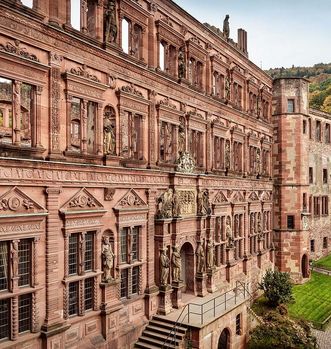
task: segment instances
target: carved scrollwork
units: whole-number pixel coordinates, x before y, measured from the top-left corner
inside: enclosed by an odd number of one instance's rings
[[[132,83],[130,85],[124,86],[121,87],[121,91],[136,95],[136,96],[143,97],[142,91],[141,93]]]
[[[75,75],[78,76],[83,77],[85,78],[96,82],[100,82],[100,80],[94,75],[88,71],[86,66],[85,63],[82,67],[72,68],[69,71],[70,73]]]
[[[90,207],[95,207],[96,205],[96,204],[93,199],[85,195],[79,195],[77,196],[69,202],[69,207],[72,208],[81,207],[79,208]]]
[[[20,42],[19,40],[15,40],[14,45],[12,43],[8,42],[5,44],[0,44],[0,51],[4,51],[15,55],[20,56],[27,59],[37,62],[39,62],[39,60],[35,54],[33,54],[29,53],[25,47],[20,47]]]
[[[195,168],[195,162],[191,155],[187,152],[182,152],[182,153],[177,161],[177,164],[176,171],[184,173],[193,173],[193,172]]]
[[[165,106],[170,107],[168,108],[176,109],[176,105],[172,103],[170,99],[168,98],[170,97],[166,97],[165,99],[160,101],[159,104]]]

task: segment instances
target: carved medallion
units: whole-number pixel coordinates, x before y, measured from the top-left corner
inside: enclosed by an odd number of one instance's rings
[[[191,155],[187,152],[183,152],[180,156],[178,160],[177,159],[177,164],[176,171],[184,173],[193,173],[193,172],[195,168],[195,162]]]

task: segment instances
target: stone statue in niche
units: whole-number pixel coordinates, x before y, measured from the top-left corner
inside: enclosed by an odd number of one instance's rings
[[[263,230],[262,226],[261,217],[262,216],[258,215],[257,222],[257,229],[258,237],[261,241],[263,238]]]
[[[14,240],[12,243],[11,251],[11,255],[12,273],[12,278],[14,278],[18,276],[18,272],[19,254],[18,256],[19,248],[18,246],[19,240]]]
[[[195,168],[195,162],[191,155],[187,152],[183,152],[180,156],[178,160],[177,159],[177,164],[176,171],[186,173],[193,173],[193,172]]]
[[[228,169],[230,168],[230,141],[228,140],[226,140],[225,145],[225,168]]]
[[[233,248],[234,246],[234,240],[231,225],[231,220],[229,216],[228,216],[226,220],[226,231],[227,247],[229,248]]]
[[[180,217],[181,212],[180,207],[180,200],[179,196],[177,192],[175,192],[173,196],[173,209],[172,214],[173,212],[173,217]]]
[[[172,266],[172,279],[174,282],[178,282],[181,281],[181,256],[179,252],[178,253],[178,249],[175,245],[173,248],[172,259],[171,258]]]
[[[108,0],[107,8],[105,10],[105,28],[104,32],[105,38],[105,43],[114,42],[116,41],[118,28],[117,29],[116,14],[116,9],[115,0]]]
[[[198,195],[198,205],[197,203],[198,210],[198,214],[201,215],[209,215],[211,211],[210,206],[209,197],[209,193],[207,189],[206,190],[200,191]]]
[[[167,255],[167,248],[165,247],[161,250],[160,261],[160,267],[161,271],[160,278],[160,282],[161,286],[166,286],[168,283],[169,270],[170,266],[170,261],[168,256]]]
[[[215,263],[214,250],[214,243],[211,238],[207,243],[207,267],[208,269],[212,269],[213,268]]]
[[[230,33],[229,18],[231,18],[227,14],[223,22],[223,34],[227,41],[229,39]]]
[[[179,125],[178,132],[178,155],[180,156],[185,150],[185,127],[182,123]]]
[[[251,214],[250,219],[250,233],[252,236],[255,232],[255,219],[254,214]]]
[[[104,127],[103,125],[104,135],[103,143],[104,149],[104,154],[107,155],[114,155],[115,153],[116,148],[115,127],[114,125],[115,121],[115,113],[112,107],[106,107],[106,109],[104,113]]]
[[[205,253],[204,249],[203,244],[202,242],[199,242],[198,245],[196,252],[197,264],[197,272],[199,273],[203,273],[205,269]]]
[[[104,236],[103,238],[102,245],[102,249],[103,269],[103,280],[104,282],[108,282],[112,280],[113,279],[111,273],[112,273],[114,258],[114,254],[113,252],[111,243],[108,236]]]
[[[182,49],[179,50],[178,59],[178,77],[181,78],[185,78],[186,69],[185,68],[185,59],[184,54]]]
[[[257,148],[256,153],[256,174],[259,175],[260,175],[261,158],[260,154],[260,150],[261,149]]]
[[[158,199],[158,210],[157,217],[162,219],[167,218],[171,218],[173,214],[173,189],[169,189],[161,195]]]

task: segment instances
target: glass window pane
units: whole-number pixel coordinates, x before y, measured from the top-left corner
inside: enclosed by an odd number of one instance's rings
[[[123,263],[127,262],[127,242],[128,228],[123,228],[121,231],[120,241],[121,243],[121,262]]]
[[[87,278],[89,279],[85,279],[84,283],[85,305],[85,310],[89,310],[93,309],[93,295],[94,297],[93,290],[93,278]]]
[[[69,300],[68,304],[69,306],[69,310],[68,308],[69,315],[77,315],[78,313],[78,306],[79,296],[78,289],[79,291],[78,282],[74,282],[69,284]]]
[[[124,298],[128,296],[128,271],[129,270],[125,269],[121,271],[121,298]]]
[[[24,295],[19,297],[19,332],[22,333],[20,332],[30,331],[31,329],[31,296],[29,293],[28,295]]]
[[[132,261],[136,261],[138,258],[138,247],[139,229],[138,227],[134,227],[132,230],[131,234],[132,248],[131,252],[132,254]]]
[[[4,299],[6,300],[0,300],[0,339],[7,338],[9,337],[10,324],[10,320],[9,316],[10,314],[10,304],[8,299]]]
[[[139,288],[139,267],[134,267],[132,270],[132,294],[138,294]]]
[[[77,274],[78,270],[78,234],[72,234],[69,238],[69,251],[68,255],[69,273],[70,275],[75,274]]]
[[[0,242],[0,290],[6,290],[8,287],[8,243],[6,242]]]
[[[18,281],[19,286],[26,286],[30,285],[31,267],[31,241],[27,240],[21,240],[19,244],[19,249],[18,254],[19,258],[18,269],[19,279],[19,283]]]
[[[94,234],[93,232],[89,232],[86,234],[85,241],[85,271],[92,271],[93,267],[93,240]]]
[[[293,113],[294,111],[294,101],[293,99],[289,99],[288,102],[288,111],[289,113]]]

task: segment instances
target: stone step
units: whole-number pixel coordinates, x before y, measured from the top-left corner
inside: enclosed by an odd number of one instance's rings
[[[145,330],[154,332],[159,333],[163,333],[161,334],[168,336],[171,332],[171,336],[174,336],[175,332],[173,329],[167,328],[163,328],[157,325],[149,324],[145,329]],[[179,332],[176,328],[176,338],[180,339],[180,340],[184,338],[185,337],[185,333],[183,332]]]
[[[144,331],[143,334],[139,339],[139,342],[147,343],[152,345],[157,346],[160,348],[162,348],[164,344],[165,340],[165,338],[160,340],[146,336],[144,335]],[[168,342],[165,347],[165,348],[176,349],[175,344],[170,344],[170,342]]]
[[[163,347],[153,345],[146,343],[145,343],[138,341],[137,343],[136,341],[134,348],[145,349],[159,349]]]
[[[144,336],[158,340],[160,340],[164,343],[166,341],[169,343],[173,343],[173,344],[177,343],[177,344],[181,341],[182,337],[178,339],[176,335],[176,340],[172,335],[173,334],[172,332],[171,337],[167,335],[170,333],[162,334],[159,332],[150,331],[145,329],[143,332],[143,334]]]
[[[150,322],[150,324],[155,324],[156,326],[160,326],[166,328],[170,330],[174,327],[176,323],[173,321],[166,318],[162,318],[160,317],[154,316]],[[187,329],[187,326],[184,324],[179,324],[175,327],[177,328],[177,332],[186,333]]]

